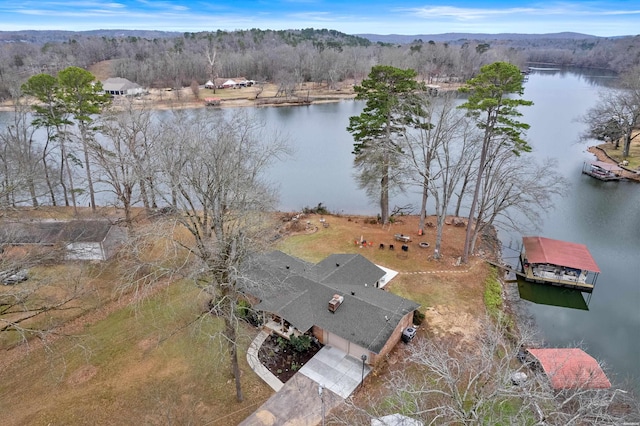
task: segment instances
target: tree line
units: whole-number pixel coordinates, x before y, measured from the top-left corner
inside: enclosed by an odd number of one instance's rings
[[[466,80],[476,74],[481,66],[498,61],[507,61],[523,67],[529,62],[536,62],[608,69],[618,72],[627,70],[639,61],[640,41],[638,37],[571,39],[548,39],[540,38],[505,40],[462,39],[443,42],[416,40],[410,43],[374,43],[365,38],[324,29],[310,29],[279,31],[252,29],[232,32],[224,31],[189,33],[164,37],[147,38],[133,35],[115,37],[88,33],[71,33],[66,41],[53,41],[42,44],[20,41],[0,45],[0,98],[6,99],[16,94],[21,84],[32,75],[44,72],[52,74],[70,66],[85,68],[102,61],[111,61],[113,75],[126,78],[146,87],[187,87],[194,81],[202,84],[213,76],[232,78],[242,76],[258,81],[283,82],[326,82],[330,84],[347,81],[359,82],[366,76],[372,64],[384,64],[416,70],[425,80],[452,79]],[[217,52],[213,70],[205,53]]]

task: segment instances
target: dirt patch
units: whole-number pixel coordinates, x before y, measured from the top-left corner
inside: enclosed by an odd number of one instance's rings
[[[463,311],[458,310],[451,306],[436,305],[425,310],[425,322],[428,326],[430,333],[437,337],[441,337],[449,335],[455,335],[460,337],[462,341],[471,343],[479,331],[480,325],[477,317]]]

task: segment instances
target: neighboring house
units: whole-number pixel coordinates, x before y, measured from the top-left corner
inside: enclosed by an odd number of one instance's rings
[[[224,88],[234,88],[239,86],[239,85],[235,80],[229,79],[222,83],[221,87]]]
[[[377,288],[386,272],[359,254],[335,254],[314,265],[277,251],[263,255],[254,265],[245,284],[245,291],[257,302],[253,307],[264,314],[265,322],[283,326],[285,335],[292,333],[307,333],[313,335],[321,344],[333,346],[356,358],[360,358],[365,355],[367,364],[376,364],[399,342],[403,329],[412,325],[414,311],[420,306],[416,303]]]
[[[116,77],[114,78],[109,78],[102,82],[104,92],[111,95],[116,96],[129,96],[138,95],[144,93],[145,91],[141,86],[124,78]]]
[[[0,232],[0,245],[28,245],[49,246],[62,245],[65,249],[65,258],[71,260],[108,260],[126,239],[126,229],[113,225],[107,220],[73,220],[71,221],[51,221],[31,222],[15,221],[3,223]]]
[[[243,77],[235,77],[237,78],[230,79],[218,78],[215,83],[217,88],[222,88],[220,89],[228,88],[232,88],[249,87],[256,83],[254,80],[248,80]]]
[[[210,80],[209,80],[204,84],[205,89],[214,89],[216,88],[214,83]]]

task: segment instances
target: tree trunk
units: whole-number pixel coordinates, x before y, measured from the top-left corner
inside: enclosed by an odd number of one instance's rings
[[[42,156],[42,160],[44,171],[46,184],[49,191],[51,202],[53,207],[57,206],[55,194],[49,173],[48,166],[46,158],[47,157],[49,141],[49,137],[48,136],[44,147]]]
[[[629,156],[630,150],[631,140],[632,142],[631,132],[627,132],[627,135],[626,133],[625,138],[623,152],[623,158],[627,158]]]
[[[82,124],[81,127],[81,134],[83,150],[87,179],[87,183],[89,191],[90,201],[90,205],[93,213],[96,211],[95,196],[94,188],[92,178],[90,165],[88,148],[86,130]]]
[[[469,182],[469,180],[470,168],[468,168],[464,176],[463,182],[461,186],[459,195],[457,198],[457,202],[455,212],[454,214],[456,218],[460,216],[460,211],[462,200],[466,191],[466,188]]]
[[[387,224],[389,221],[389,179],[388,166],[385,166],[381,183],[380,205],[381,211],[381,221],[383,225]]]
[[[443,232],[444,225],[446,216],[446,212],[444,211],[438,215],[437,220],[436,240],[435,244],[434,255],[434,259],[441,259],[441,248]]]
[[[238,402],[243,402],[243,395],[241,387],[241,383],[240,370],[238,360],[236,338],[236,331],[234,326],[232,323],[227,325],[228,333],[229,345],[231,360],[233,374],[235,378],[236,398]]]
[[[489,128],[487,128],[485,132],[485,137],[483,142],[479,165],[475,187],[472,202],[469,213],[465,239],[464,249],[462,259],[462,263],[468,263],[470,253],[472,246],[472,238],[473,234],[472,231],[474,224],[474,216],[479,196],[481,184],[484,172],[485,164],[489,142],[490,142],[488,134]]]
[[[35,184],[33,180],[33,176],[29,176],[28,181],[28,185],[30,194],[32,201],[32,206],[34,207],[38,207],[39,203],[38,203],[36,191],[35,186]]]
[[[140,179],[139,182],[140,192],[140,196],[142,200],[144,208],[147,210],[151,209],[150,208],[150,204],[146,188],[145,181],[144,179]]]
[[[71,195],[72,204],[75,212],[77,213],[77,205],[75,195],[75,189],[73,183],[73,178],[71,170],[69,166],[67,157],[66,148],[62,142],[61,144],[62,150],[63,160],[65,164],[70,187],[69,191]],[[65,200],[66,198],[66,187],[65,189]],[[66,206],[69,205],[67,200]],[[61,179],[62,181],[65,179]]]
[[[423,235],[425,224],[426,219],[427,211],[426,207],[428,198],[428,179],[425,175],[423,183],[422,198],[419,221],[419,230],[418,228],[419,235]]]

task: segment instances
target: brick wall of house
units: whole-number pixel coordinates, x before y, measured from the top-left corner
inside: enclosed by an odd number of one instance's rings
[[[378,363],[383,361],[388,353],[400,342],[401,338],[402,332],[405,328],[413,325],[413,315],[414,315],[413,311],[405,315],[399,323],[386,343],[383,347],[379,354],[371,354],[371,359],[369,364],[377,365]]]

